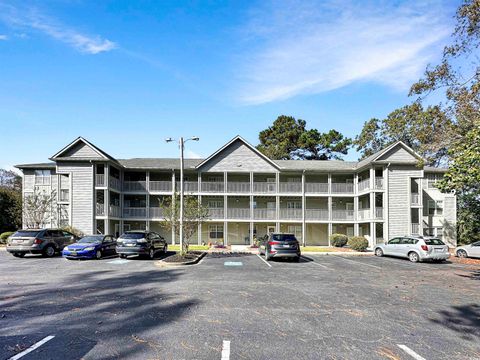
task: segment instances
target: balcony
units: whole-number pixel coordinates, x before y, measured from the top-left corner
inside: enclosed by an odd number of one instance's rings
[[[412,223],[411,226],[411,231],[412,235],[419,235],[420,231],[420,224],[416,223]]]
[[[332,183],[331,186],[331,192],[334,193],[344,193],[353,194],[354,192],[354,184],[352,183]]]
[[[116,217],[118,218],[121,217],[121,210],[119,206],[114,205],[110,205],[109,208],[109,216]]]
[[[150,191],[159,192],[172,192],[172,181],[150,181],[149,184]]]
[[[109,179],[109,187],[116,190],[121,190],[121,180],[112,176],[110,176]]]
[[[105,214],[105,206],[106,205],[102,204],[97,203],[96,206],[96,215],[99,216],[104,216]]]
[[[218,193],[223,192],[224,192],[224,182],[202,182],[201,184],[201,188],[202,192]]]
[[[215,219],[223,219],[224,217],[224,208],[209,208],[209,214],[210,218]]]
[[[359,192],[369,190],[370,188],[370,179],[366,179],[359,182],[358,183],[358,190]]]
[[[280,209],[280,219],[283,220],[302,220],[302,214],[303,210],[301,209]]]
[[[184,192],[190,193],[194,192],[198,192],[198,181],[184,181]],[[180,182],[176,182],[176,190],[179,191],[180,191]]]
[[[146,190],[146,181],[124,181],[123,188],[124,191],[129,192],[145,192]]]
[[[268,193],[275,193],[276,191],[276,183],[272,182],[254,182],[253,185],[253,192],[255,193],[259,193],[263,194]]]
[[[275,220],[276,218],[276,210],[274,209],[261,208],[257,208],[255,209],[254,210],[254,219],[259,220]]]
[[[105,185],[105,175],[103,174],[96,174],[95,177],[95,185],[98,187],[104,187]]]
[[[317,183],[313,183],[309,182],[311,183],[305,183],[305,192],[308,193],[327,193],[329,192],[329,188],[328,183],[323,183],[321,182]]]
[[[420,205],[420,195],[417,193],[412,193],[411,196],[411,205],[417,206]]]
[[[383,183],[383,178],[381,177],[376,177],[375,180],[375,189],[379,190],[383,190],[384,186],[383,185],[384,181]]]
[[[152,218],[163,218],[163,208],[157,207],[150,207],[149,212],[149,217]]]
[[[250,191],[250,182],[228,182],[227,185],[227,191],[230,193],[249,193]]]
[[[300,182],[280,182],[279,187],[279,192],[282,193],[301,193],[302,191],[302,183]]]
[[[384,215],[383,214],[383,208],[381,207],[376,207],[375,210],[375,219],[383,219]]]
[[[370,210],[369,208],[365,208],[363,209],[359,209],[357,214],[358,218],[358,220],[365,220],[370,219]]]
[[[128,208],[124,208],[123,211],[123,217],[128,218],[146,218],[147,209],[143,207],[132,207]]]
[[[306,209],[305,214],[305,219],[308,220],[328,220],[329,218],[329,213],[328,209]]]
[[[227,218],[230,219],[250,219],[250,209],[248,208],[228,208],[227,211]]]
[[[354,210],[333,210],[332,213],[332,220],[354,220]]]

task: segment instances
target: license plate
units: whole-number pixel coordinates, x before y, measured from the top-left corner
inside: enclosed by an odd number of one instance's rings
[[[13,242],[18,243],[23,243],[24,240],[16,240]]]
[[[136,245],[134,244],[126,244],[126,246],[132,247]]]
[[[439,248],[437,248],[436,247],[435,252],[443,252],[443,249]]]
[[[70,255],[75,256],[77,255],[77,252],[71,252]]]
[[[283,245],[283,248],[290,248],[290,245]]]

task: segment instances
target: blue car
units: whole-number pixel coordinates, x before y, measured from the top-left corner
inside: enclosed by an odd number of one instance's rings
[[[89,235],[83,237],[77,242],[70,245],[64,248],[62,254],[64,258],[71,259],[99,259],[106,255],[116,255],[116,241],[113,236],[109,235]]]

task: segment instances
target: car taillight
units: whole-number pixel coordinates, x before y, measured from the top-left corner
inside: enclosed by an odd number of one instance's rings
[[[427,251],[428,251],[428,246],[426,245],[421,245],[422,250]]]
[[[43,240],[36,238],[35,237],[34,244],[40,244],[44,241]]]
[[[269,241],[268,244],[271,245],[278,245],[281,243],[277,241]]]

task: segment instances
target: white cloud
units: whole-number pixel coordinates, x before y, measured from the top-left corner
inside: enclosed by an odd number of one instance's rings
[[[61,24],[53,19],[42,14],[31,8],[18,8],[11,5],[0,3],[0,20],[10,26],[21,29],[38,31],[52,38],[67,44],[81,52],[89,54],[96,54],[112,50],[116,48],[115,43],[98,35],[87,35]]]
[[[8,36],[6,35],[0,34],[0,41],[4,41],[8,40]]]
[[[236,92],[238,100],[247,104],[260,104],[289,98],[298,95],[324,92],[362,81],[381,83],[396,89],[404,90],[421,75],[427,63],[441,54],[442,43],[452,30],[443,3],[426,1],[408,2],[396,6],[384,1],[362,1],[361,6],[352,1],[335,1],[307,2],[287,1],[270,5],[253,11],[250,20],[243,30],[246,45],[254,47],[239,59],[238,75],[241,86]]]

